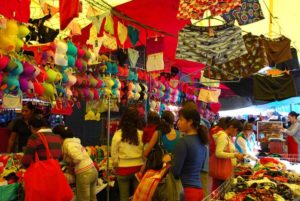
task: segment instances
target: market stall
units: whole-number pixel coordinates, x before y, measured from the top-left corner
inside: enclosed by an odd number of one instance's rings
[[[227,181],[211,194],[203,200],[226,200],[230,201],[249,200],[274,200],[278,201],[289,200],[295,200],[300,198],[300,166],[300,162],[293,157],[288,155],[276,155],[282,158],[267,157],[261,158],[256,162],[239,164],[235,168],[233,177]]]

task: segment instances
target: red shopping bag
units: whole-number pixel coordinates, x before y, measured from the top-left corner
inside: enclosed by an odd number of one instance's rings
[[[49,149],[47,139],[43,134],[38,134],[41,140],[46,149],[47,156],[47,160],[41,161],[40,162],[37,153],[35,153],[35,158],[36,158],[35,162],[31,164],[27,170],[24,175],[24,183],[25,197],[25,201],[41,201],[39,200],[48,201],[68,201],[72,200],[73,196],[73,192],[68,183],[66,178],[63,173],[57,160],[53,159]]]
[[[234,168],[231,161],[231,158],[220,158],[216,157],[216,153],[214,152],[209,158],[209,176],[210,176],[216,179],[222,180],[226,180],[230,178],[233,173],[233,170]],[[228,141],[227,148],[227,152],[230,152],[229,143],[229,139]]]

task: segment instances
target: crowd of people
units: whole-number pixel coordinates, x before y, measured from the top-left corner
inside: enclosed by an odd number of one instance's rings
[[[213,180],[212,191],[219,187],[227,178],[216,176],[219,168],[227,169],[227,173],[232,171],[237,162],[246,159],[256,160],[259,148],[255,133],[256,125],[250,118],[248,122],[229,117],[221,118],[209,128],[204,125],[196,105],[191,101],[182,106],[177,117],[170,111],[164,111],[160,116],[157,112],[150,111],[145,125],[141,126],[140,119],[140,111],[134,106],[129,106],[124,112],[120,121],[119,128],[113,135],[110,153],[114,170],[117,180],[121,201],[128,201],[147,172],[152,169],[159,170],[168,165],[168,170],[183,187],[185,201],[192,200],[201,200],[205,197],[201,181],[200,174],[206,163],[213,164],[217,162],[228,163],[232,164],[227,167],[209,166],[209,174]],[[12,134],[9,140],[8,152],[17,151],[24,151],[22,162],[25,168],[35,161],[36,156],[41,160],[47,160],[47,154],[40,138],[40,134],[46,137],[52,157],[58,160],[62,160],[69,164],[69,171],[75,175],[77,189],[76,194],[78,200],[96,200],[96,186],[98,174],[93,162],[82,145],[79,138],[75,138],[70,127],[61,125],[51,128],[45,119],[35,114],[33,106],[29,103],[22,109],[22,118],[16,120],[9,125]],[[291,124],[289,128],[280,130],[291,138],[297,146],[296,151],[300,152],[300,124],[297,118],[299,114],[291,112],[288,117]],[[159,160],[152,157],[158,146],[164,150]]]

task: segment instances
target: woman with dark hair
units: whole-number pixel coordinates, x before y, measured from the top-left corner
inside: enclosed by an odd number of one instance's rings
[[[53,133],[61,136],[63,140],[62,152],[63,156],[63,160],[68,163],[71,168],[74,169],[76,184],[76,200],[81,201],[97,201],[96,194],[96,186],[98,175],[98,173],[91,159],[86,150],[81,144],[80,138],[75,138],[72,131],[69,127],[62,125],[58,125],[53,128]]]
[[[180,178],[184,189],[184,200],[187,201],[193,200],[194,201],[199,201],[203,199],[204,195],[200,178],[200,173],[204,165],[207,151],[206,145],[208,142],[208,129],[200,124],[201,118],[196,106],[190,107],[192,103],[187,104],[189,105],[184,105],[182,109],[179,112],[178,128],[181,132],[185,133],[185,136],[179,140],[175,148],[173,157],[171,170],[176,178]]]
[[[238,133],[242,131],[243,126],[240,120],[235,119],[231,119],[227,124],[224,130],[223,129],[221,130],[217,133],[213,135],[213,139],[216,145],[216,147],[210,155],[210,160],[212,160],[214,154],[217,158],[227,159],[231,159],[231,163],[233,166],[236,165],[237,159],[241,160],[242,158],[243,160],[244,155],[237,152],[235,148],[235,146],[232,140],[232,138],[236,136]],[[213,181],[212,190],[214,190],[221,185],[224,181],[213,177]],[[218,171],[209,166],[209,172],[211,172]]]
[[[144,156],[147,157],[158,140],[159,133],[160,131],[160,136],[165,149],[168,153],[172,153],[174,151],[175,147],[175,146],[180,138],[180,132],[175,130],[174,127],[174,114],[170,111],[163,111],[160,121],[160,123],[157,128],[157,129],[154,133],[147,147],[144,152]]]
[[[287,129],[283,129],[282,132],[287,134],[288,136],[287,141],[288,139],[288,153],[291,154],[298,155],[298,159],[300,160],[300,124],[298,119],[299,113],[297,113],[293,111],[291,111],[288,116],[288,120],[291,124],[289,128]]]
[[[46,150],[39,136],[39,135],[43,135],[45,136],[48,143],[49,149],[53,158],[58,160],[61,159],[62,153],[61,149],[62,145],[62,139],[57,135],[53,134],[51,129],[50,129],[46,120],[38,116],[34,116],[29,119],[28,123],[32,133],[29,138],[24,152],[24,155],[22,159],[22,163],[24,167],[28,167],[35,159],[35,154],[36,152],[40,160],[46,160],[47,158]]]
[[[143,131],[143,143],[145,144],[149,143],[154,133],[157,129],[157,125],[158,126],[160,122],[160,118],[158,113],[153,111],[150,111],[147,118],[147,123]]]
[[[142,139],[143,132],[138,129],[138,110],[134,107],[129,107],[125,112],[122,117],[120,123],[120,129],[116,131],[112,139],[111,153],[113,166],[115,169],[117,175],[117,179],[120,193],[120,201],[129,201],[129,197],[130,185],[133,185],[134,189],[137,187],[138,183],[134,175],[140,170],[143,163],[143,151],[144,145]]]
[[[31,134],[31,132],[28,125],[28,121],[32,116],[34,112],[35,109],[31,102],[28,102],[28,103],[22,106],[22,117],[19,119],[14,120],[9,123],[8,128],[11,132],[8,143],[7,151],[8,153],[13,152],[22,152],[26,145],[28,139]]]

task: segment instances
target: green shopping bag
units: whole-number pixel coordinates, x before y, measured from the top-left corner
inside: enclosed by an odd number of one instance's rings
[[[7,185],[3,186],[0,186],[0,201],[11,201],[16,199],[18,195],[18,192],[20,185],[19,183],[14,183],[12,184]]]

